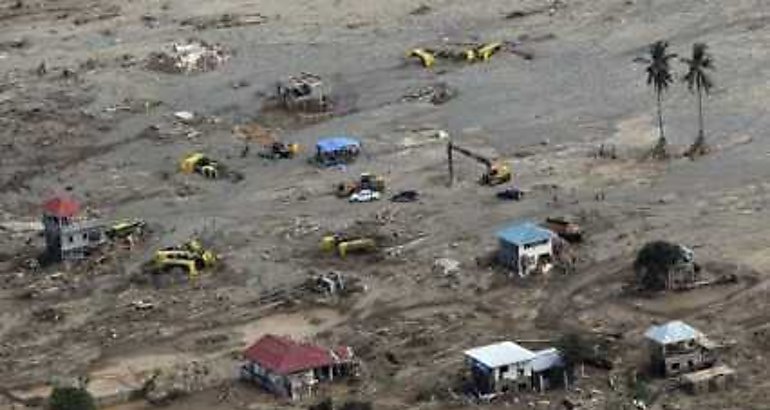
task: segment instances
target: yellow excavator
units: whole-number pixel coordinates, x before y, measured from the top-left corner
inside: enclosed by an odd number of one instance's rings
[[[450,141],[447,146],[448,168],[449,166],[450,187],[454,180],[453,152],[458,152],[479,162],[485,165],[486,170],[479,181],[480,184],[492,186],[499,185],[508,182],[512,179],[512,173],[508,165],[500,161],[494,161],[482,155],[473,152],[465,148],[455,145]]]
[[[434,50],[427,48],[416,48],[409,51],[407,58],[417,58],[426,69],[434,65],[437,58],[460,61],[464,61],[470,63],[480,61],[487,61],[495,54],[503,48],[504,43],[500,42],[493,42],[481,44],[466,44],[459,47],[458,46]]]
[[[151,262],[151,273],[156,274],[170,274],[175,277],[181,274],[186,274],[188,278],[194,278],[198,276],[201,270],[212,267],[216,264],[218,258],[214,252],[205,248],[198,240],[193,239],[179,246],[169,247],[161,249],[156,251]]]
[[[372,191],[381,192],[385,192],[385,181],[383,177],[368,173],[362,173],[357,181],[348,181],[337,184],[335,192],[337,196],[341,198],[346,198],[358,191],[367,189]]]
[[[335,234],[323,237],[321,243],[321,250],[328,253],[338,252],[339,256],[344,258],[350,253],[364,253],[376,251],[376,243],[374,239],[361,237],[353,238],[342,235]]]

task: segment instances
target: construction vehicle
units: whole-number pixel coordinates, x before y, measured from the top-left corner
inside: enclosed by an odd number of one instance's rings
[[[243,179],[243,175],[237,172],[229,170],[222,164],[217,161],[210,158],[204,154],[199,152],[195,152],[188,155],[183,158],[180,164],[180,169],[183,173],[188,174],[196,173],[210,179],[217,179],[226,177],[230,179],[234,182],[237,182]]]
[[[205,248],[199,241],[194,239],[178,246],[164,248],[156,251],[150,265],[150,271],[154,274],[169,274],[176,277],[183,274],[190,278],[194,278],[199,275],[201,270],[214,266],[217,260],[215,253]]]
[[[351,253],[366,253],[376,251],[376,243],[372,238],[358,237],[349,237],[345,235],[333,234],[335,235],[328,235],[322,238],[321,245],[322,251],[329,253],[337,252],[339,256],[344,258]]]
[[[454,180],[453,155],[455,151],[471,158],[485,165],[486,170],[479,181],[479,184],[493,186],[505,183],[512,179],[512,174],[509,167],[505,163],[498,161],[494,161],[482,155],[473,152],[465,148],[460,147],[454,144],[450,141],[447,146],[448,165],[450,181],[449,180],[450,187]]]
[[[314,74],[304,72],[297,76],[292,76],[284,80],[278,82],[277,87],[276,94],[279,104],[284,108],[288,110],[310,111],[321,112],[330,110],[331,106],[329,95],[330,95],[330,90],[320,77]]]
[[[504,43],[500,42],[492,42],[483,44],[473,43],[454,44],[440,49],[420,48],[411,49],[407,56],[409,58],[415,58],[419,59],[424,68],[428,68],[434,65],[437,58],[471,63],[481,61],[488,61],[492,56],[503,48]]]
[[[553,232],[569,242],[580,242],[582,239],[582,228],[578,224],[566,217],[547,217],[543,226],[547,229]]]
[[[293,143],[286,143],[279,141],[274,141],[265,146],[263,151],[258,154],[262,157],[270,159],[291,159],[299,153],[300,149],[299,144]]]
[[[411,50],[407,55],[407,58],[415,58],[419,59],[424,68],[429,68],[434,65],[436,58],[432,50],[429,50],[420,48],[416,48]]]
[[[369,190],[380,193],[385,191],[385,181],[383,177],[368,173],[362,173],[358,181],[349,181],[338,184],[336,188],[336,195],[341,198],[348,198],[355,193],[362,190]]]
[[[114,241],[116,240],[128,238],[133,235],[141,235],[146,227],[146,221],[138,219],[134,219],[132,220],[128,220],[120,221],[110,226],[105,230],[105,234],[109,239]]]

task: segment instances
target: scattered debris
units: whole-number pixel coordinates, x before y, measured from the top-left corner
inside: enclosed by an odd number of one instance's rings
[[[235,15],[226,13],[219,16],[211,16],[195,17],[182,20],[180,24],[182,26],[192,26],[197,30],[231,28],[241,26],[262,24],[267,21],[267,17],[259,13],[248,14],[244,15]]]
[[[215,70],[229,59],[229,52],[223,47],[216,44],[211,44],[197,40],[191,40],[185,43],[176,43],[172,44],[168,52],[154,52],[149,55],[146,61],[146,67],[151,70],[174,74],[188,74],[194,72],[203,72]]]
[[[409,13],[409,14],[414,16],[425,15],[433,11],[433,10],[430,6],[423,4],[422,4],[416,8]]]
[[[457,274],[460,270],[460,262],[456,260],[448,258],[440,258],[435,260],[433,264],[433,270],[440,273],[444,276],[452,276]]]
[[[441,82],[433,85],[422,87],[407,93],[402,99],[404,101],[412,101],[429,102],[435,105],[440,105],[452,99],[457,95],[457,91],[443,82]]]
[[[195,117],[194,113],[193,113],[189,111],[179,111],[174,113],[174,117],[182,121],[187,122],[191,122]]]
[[[405,190],[407,191],[402,191],[392,196],[390,200],[393,202],[403,203],[410,202],[416,202],[419,198],[419,193],[414,190]]]

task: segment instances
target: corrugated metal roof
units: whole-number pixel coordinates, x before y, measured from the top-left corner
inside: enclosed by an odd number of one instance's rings
[[[515,343],[508,341],[475,348],[465,351],[465,355],[477,361],[490,368],[495,368],[509,364],[522,362],[531,360],[535,357],[534,353],[522,347]]]
[[[497,232],[497,237],[503,241],[517,245],[525,245],[538,242],[549,239],[553,235],[551,231],[538,226],[531,222],[516,222],[502,229]]]
[[[551,348],[535,352],[535,357],[533,361],[533,371],[540,372],[548,370],[553,368],[564,367],[565,363],[562,354],[555,348]]]
[[[273,335],[265,335],[246,350],[244,355],[247,360],[258,363],[262,367],[279,374],[288,374],[332,365],[336,363],[352,360],[353,350],[345,346],[333,350],[310,344],[298,342],[285,337]]]
[[[672,321],[663,325],[650,327],[645,333],[645,337],[660,344],[670,344],[699,338],[703,335],[700,331],[681,321]]]
[[[342,136],[335,137],[331,137],[322,139],[317,142],[316,146],[319,152],[332,152],[340,150],[344,148],[350,147],[354,147],[359,148],[361,143],[357,140],[350,137]]]

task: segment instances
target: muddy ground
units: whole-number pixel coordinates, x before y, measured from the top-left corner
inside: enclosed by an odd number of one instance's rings
[[[740,375],[734,390],[695,397],[665,390],[665,383],[655,382],[658,408],[767,409],[768,285],[768,200],[767,83],[770,7],[764,0],[571,0],[549,13],[546,1],[489,0],[482,4],[457,0],[181,1],[17,1],[0,3],[0,221],[2,225],[0,312],[0,385],[21,394],[44,394],[46,382],[89,373],[95,390],[135,384],[153,370],[200,360],[215,368],[214,387],[172,404],[172,408],[268,408],[290,406],[232,381],[241,348],[268,331],[353,345],[365,362],[361,381],[330,387],[329,395],[366,399],[383,409],[473,407],[451,389],[462,372],[462,350],[498,340],[552,340],[571,330],[618,333],[623,362],[612,372],[588,368],[575,389],[489,404],[488,408],[558,408],[565,395],[583,401],[590,409],[630,402],[626,389],[611,390],[607,383],[643,366],[642,333],[652,323],[681,318],[733,347],[722,356]],[[31,269],[29,264],[43,249],[42,238],[23,224],[39,220],[42,200],[67,190],[87,207],[90,216],[107,220],[136,217],[148,220],[152,232],[132,250],[117,250],[85,263]],[[707,134],[712,153],[693,162],[678,156],[697,134],[695,99],[677,82],[665,96],[666,131],[675,157],[665,163],[642,160],[657,136],[654,97],[645,83],[644,66],[634,61],[656,39],[667,39],[676,53],[686,54],[693,42],[707,42],[716,58],[715,88],[705,102]],[[476,260],[495,248],[494,230],[509,220],[538,219],[557,214],[577,215],[589,236],[577,249],[577,272],[511,282],[499,270],[477,267]],[[655,238],[690,244],[705,267],[739,276],[738,284],[649,298],[632,297],[625,290],[635,249]],[[157,247],[176,243],[193,235],[204,237],[223,257],[223,266],[192,284],[160,289],[130,280]],[[333,84],[339,108],[332,117],[311,121],[260,110],[278,78],[301,70],[321,74]],[[448,189],[444,144],[414,131],[443,129],[465,146],[512,162],[516,184],[528,191],[522,202],[498,202],[492,189],[475,184],[483,168],[460,158],[456,167],[458,181]],[[428,71],[402,58],[409,48],[443,41],[510,40],[534,56],[530,61],[505,51],[482,65],[445,64]],[[233,53],[221,67],[205,73],[167,74],[146,69],[144,57],[190,37],[221,44]],[[418,203],[349,204],[331,195],[333,184],[367,171],[385,175],[390,192],[414,188],[422,194]],[[334,269],[361,280],[367,291],[343,300],[322,300],[302,294],[267,301],[264,294],[299,283],[315,273]],[[363,222],[396,252],[343,260],[318,254],[322,234],[346,229]],[[348,168],[320,170],[305,162],[317,137],[336,134],[357,135],[367,148],[364,157]],[[256,145],[243,157],[244,140],[232,132],[233,126],[254,122],[270,128],[282,139],[304,145],[302,158],[273,162],[258,158]],[[205,151],[246,176],[239,184],[178,174],[179,157],[193,150]],[[402,98],[420,88],[442,82],[456,90],[458,96],[441,105]],[[205,23],[224,15],[261,15],[259,24],[220,28]],[[460,261],[460,274],[445,276],[432,268],[437,257]],[[618,159],[595,158],[600,144],[615,145]],[[172,113],[185,109],[201,120],[182,125]],[[153,302],[155,309],[136,310],[136,301]]]

